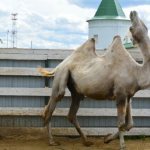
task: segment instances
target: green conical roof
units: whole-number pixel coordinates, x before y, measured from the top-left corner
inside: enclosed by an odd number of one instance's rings
[[[95,14],[94,18],[97,19],[95,18],[104,19],[116,19],[114,18],[118,19],[116,18],[126,19],[126,17],[123,11],[121,6],[118,1],[119,0],[102,0],[98,8],[98,9]]]

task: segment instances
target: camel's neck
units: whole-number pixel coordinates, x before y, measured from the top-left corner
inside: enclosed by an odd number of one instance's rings
[[[147,34],[144,38],[144,40],[143,38],[141,43],[139,43],[139,45],[140,49],[143,55],[143,60],[144,58],[143,62],[145,64],[146,63],[148,63],[146,62],[150,60],[150,40]]]
[[[139,45],[141,51],[143,55],[144,61],[143,59],[143,64],[141,67],[140,64],[137,68],[137,76],[136,74],[138,82],[138,83],[141,89],[143,89],[150,88],[150,40],[148,36],[145,36],[143,40],[142,38],[142,42]]]
[[[150,88],[150,61],[145,62],[141,67],[140,64],[137,68],[137,71],[135,76],[136,76],[138,84],[141,90],[144,89]]]

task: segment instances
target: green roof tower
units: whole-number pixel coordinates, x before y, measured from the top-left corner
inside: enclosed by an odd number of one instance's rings
[[[107,18],[113,18],[117,17],[126,18],[126,17],[118,1],[116,0],[103,0],[100,4],[97,11],[96,12],[94,17],[97,18],[102,18],[107,17],[105,18],[109,17]]]
[[[128,29],[130,25],[130,20],[126,17],[124,12],[118,0],[101,0],[101,2],[94,16],[91,20],[88,20],[89,26],[89,38],[94,37],[96,40],[97,41],[96,46],[97,49],[103,49],[108,47],[112,40],[115,35],[119,35],[122,37],[122,41],[123,40],[128,31]]]

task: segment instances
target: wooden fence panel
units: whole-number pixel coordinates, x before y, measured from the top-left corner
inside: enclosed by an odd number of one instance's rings
[[[34,127],[34,129],[43,127],[43,122],[42,115],[44,107],[47,103],[48,100],[51,95],[51,90],[53,78],[44,78],[37,70],[38,66],[48,68],[48,70],[52,70],[54,68],[64,59],[71,54],[72,50],[44,50],[36,49],[32,50],[26,49],[0,49],[0,126],[2,130],[4,126],[5,127],[15,128],[26,127],[30,128]],[[85,100],[81,102],[81,106],[77,115],[80,123],[84,131],[89,135],[104,135],[111,132],[115,132],[117,129],[116,106],[115,101],[111,101],[107,100],[103,101],[95,101],[85,97]],[[135,128],[128,135],[150,135],[150,90],[146,90],[144,91],[140,91],[136,93],[133,99],[133,115],[135,123]],[[66,89],[65,97],[59,102],[55,111],[52,119],[53,133],[57,135],[77,135],[77,133],[73,127],[68,121],[66,117],[69,110],[70,105],[71,101],[70,92]],[[131,52],[132,56],[137,60],[142,61],[140,52]],[[98,51],[99,55],[105,52],[103,51]]]

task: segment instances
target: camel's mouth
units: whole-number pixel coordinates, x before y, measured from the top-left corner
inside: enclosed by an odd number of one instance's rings
[[[137,43],[134,39],[130,30],[129,29],[129,33],[128,36],[131,41],[135,47],[137,44]]]

